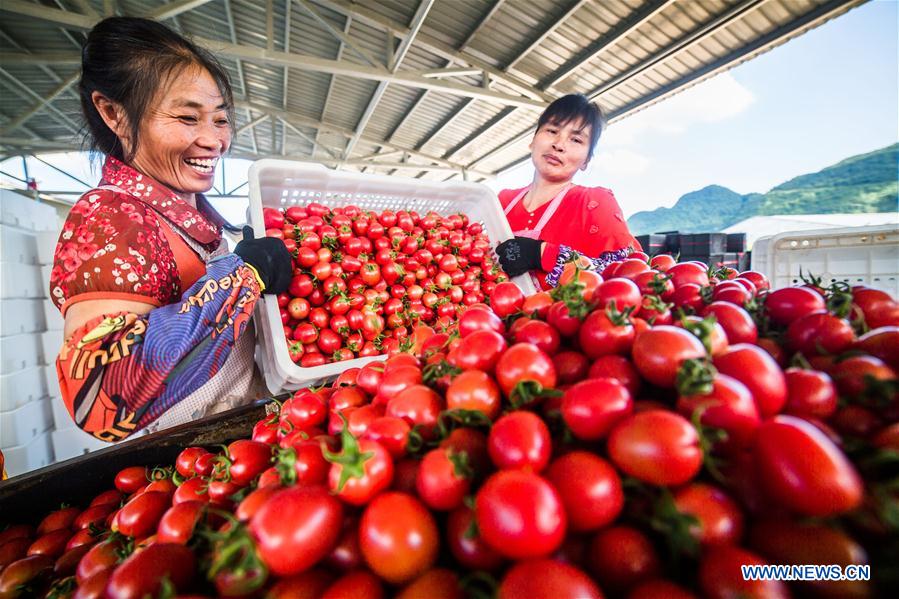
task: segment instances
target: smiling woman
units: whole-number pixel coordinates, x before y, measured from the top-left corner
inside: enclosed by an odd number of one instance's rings
[[[104,441],[118,441],[141,429],[160,429],[255,399],[263,390],[253,368],[254,342],[250,319],[260,294],[284,292],[291,276],[291,258],[281,240],[246,236],[230,254],[222,239],[223,220],[202,196],[212,185],[218,161],[229,148],[232,134],[232,91],[224,68],[208,53],[154,20],[114,17],[101,21],[89,34],[83,50],[79,91],[92,153],[105,156],[101,183],[75,203],[61,231],[51,275],[51,295],[65,318],[64,342],[56,363],[64,402],[77,425]]]
[[[545,288],[556,286],[565,266],[577,253],[589,258],[598,270],[610,262],[641,248],[628,229],[620,208],[611,191],[601,187],[591,188],[573,185],[572,180],[577,171],[587,169],[603,127],[603,118],[599,107],[580,94],[571,94],[555,100],[540,117],[530,148],[535,171],[533,183],[525,188],[500,191],[499,199],[515,236],[497,247],[496,252],[505,271],[513,277],[534,270],[538,283]]]

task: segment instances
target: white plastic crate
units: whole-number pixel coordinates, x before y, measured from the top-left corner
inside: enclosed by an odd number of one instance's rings
[[[74,427],[77,428],[74,421],[70,415],[61,397],[57,396],[48,398],[51,408],[54,427],[55,430],[62,430]]]
[[[50,298],[48,298],[43,300],[43,304],[42,306],[44,314],[45,330],[55,330],[62,331],[64,327],[64,320],[59,310]]]
[[[34,367],[9,374],[0,375],[0,412],[8,412],[28,403],[39,399],[47,395],[43,367]]]
[[[59,396],[61,392],[59,385],[59,380],[57,374],[55,362],[41,368],[47,393],[52,396]]]
[[[53,266],[52,264],[40,265],[40,278],[42,294],[42,297],[49,298],[51,297],[50,292],[50,277]]]
[[[52,408],[49,398],[44,398],[24,404],[14,410],[0,413],[0,447],[7,447],[25,445],[40,434],[51,428],[53,423],[52,414]]]
[[[315,202],[331,207],[354,205],[374,211],[391,210],[410,210],[422,214],[432,211],[445,215],[463,212],[473,222],[482,222],[492,243],[496,244],[512,237],[512,233],[495,194],[485,185],[468,182],[438,182],[398,177],[347,172],[331,170],[319,165],[270,159],[254,162],[249,171],[249,220],[258,238],[265,234],[262,207],[282,208]],[[361,365],[376,358],[363,358],[311,368],[301,368],[290,360],[285,343],[276,298],[265,296],[256,313],[257,331],[262,341],[257,356],[269,389],[273,393],[283,389],[294,390],[338,375],[348,368]],[[533,284],[527,275],[514,280],[528,294],[535,292]]]
[[[44,364],[41,335],[37,333],[29,333],[0,338],[0,374],[8,374],[39,365]]]
[[[4,224],[0,224],[0,260],[28,264],[39,264],[39,253],[37,243],[37,237],[35,233]]]
[[[40,334],[41,340],[42,364],[55,365],[56,360],[62,346],[63,340],[63,331],[59,329],[46,331]]]
[[[59,238],[60,231],[56,228],[46,231],[40,231],[35,233],[37,254],[37,263],[43,265],[53,264],[55,251]]]
[[[886,291],[895,297],[899,297],[899,221],[895,224],[793,232],[787,232],[757,240],[752,248],[752,269],[767,274],[774,289],[801,284],[800,274],[812,274],[823,279],[825,284],[842,281],[852,285],[862,284]]]
[[[112,446],[112,444],[100,440],[85,432],[77,427],[73,426],[66,429],[53,431],[51,435],[53,451],[57,462],[66,460],[80,456],[100,449],[104,449]]]
[[[47,330],[45,319],[43,300],[39,299],[7,299],[0,302],[0,336],[6,336],[39,332]]]
[[[28,230],[37,231],[59,230],[59,218],[55,209],[50,205],[41,203],[23,194],[7,189],[0,189],[0,222]]]
[[[54,462],[54,455],[51,434],[49,431],[36,437],[26,444],[3,449],[7,473],[11,477],[23,474],[44,467]]]
[[[41,267],[37,265],[5,261],[0,261],[0,299],[27,298],[42,298],[46,296],[42,279]]]

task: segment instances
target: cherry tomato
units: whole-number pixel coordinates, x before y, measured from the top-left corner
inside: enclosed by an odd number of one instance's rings
[[[724,544],[737,544],[743,536],[743,515],[738,505],[723,490],[704,483],[693,483],[677,490],[673,496],[674,504],[678,511],[696,518],[696,524],[690,527],[690,534],[704,546]]]
[[[742,566],[765,565],[765,561],[755,554],[744,549],[729,545],[722,545],[704,554],[699,566],[699,584],[704,596],[713,599],[722,599],[736,597],[762,597],[774,599],[789,598],[790,594],[785,583],[777,580],[746,580],[743,575]]]
[[[597,378],[582,381],[573,385],[566,390],[562,399],[561,411],[563,419],[576,438],[591,441],[603,439],[615,425],[633,411],[633,403],[631,395],[625,386],[617,380],[609,378]]]
[[[759,477],[768,494],[781,504],[803,515],[818,516],[831,516],[854,509],[861,503],[863,492],[862,481],[849,459],[817,428],[804,420],[791,416],[781,415],[763,423],[757,430],[754,448]]]
[[[825,310],[826,306],[824,299],[819,293],[804,287],[788,287],[769,292],[765,297],[765,312],[774,323],[781,325],[788,325],[802,316]]]
[[[502,416],[492,427],[488,436],[488,452],[493,463],[500,469],[525,469],[539,473],[548,465],[552,449],[549,429],[541,418],[531,412],[518,410]]]
[[[418,495],[427,506],[436,511],[448,511],[458,508],[462,503],[470,488],[470,480],[473,475],[473,471],[468,461],[467,453],[441,447],[430,451],[422,459],[416,479],[416,488]]]
[[[537,474],[519,470],[504,470],[491,475],[476,494],[475,509],[477,525],[481,535],[487,544],[500,553],[515,560],[549,555],[561,546],[567,527],[567,516],[559,494],[551,484]]]
[[[658,386],[670,388],[674,387],[678,369],[685,360],[702,358],[706,356],[706,352],[701,342],[689,332],[673,326],[661,325],[637,334],[633,346],[632,355],[635,367],[645,379]]]
[[[703,457],[699,444],[698,434],[689,421],[674,413],[660,410],[650,410],[633,414],[617,424],[610,433],[607,446],[610,460],[626,474],[655,485],[676,485],[685,483],[695,477],[701,468]]]
[[[533,344],[525,343],[520,343],[514,345],[504,352],[497,362],[496,367],[496,375],[500,388],[507,397],[511,397],[513,391],[518,384],[524,382],[536,383],[543,388],[555,388],[557,381],[555,368],[551,358]]]
[[[640,531],[632,527],[619,525],[602,529],[592,539],[589,550],[588,562],[590,570],[604,589],[619,594],[638,583],[661,573],[661,561],[651,541]]]
[[[620,478],[614,468],[606,461],[590,452],[584,451],[572,451],[554,460],[545,474],[558,491],[568,516],[571,529],[578,532],[596,530],[613,522],[621,512],[624,505],[624,495]]]
[[[255,539],[260,556],[272,573],[281,576],[290,576],[301,572],[313,566],[330,553],[340,536],[343,519],[343,505],[322,486],[298,486],[282,490],[272,496],[256,513],[250,521],[250,528]]]
[[[186,590],[193,578],[196,565],[196,560],[193,551],[182,545],[170,543],[154,543],[133,554],[112,572],[106,587],[106,596],[110,599],[138,599],[147,596],[157,596],[166,583],[177,591]]]
[[[497,594],[497,599],[514,599],[524,597],[574,597],[586,599],[602,599],[604,595],[590,577],[576,566],[559,561],[545,558],[519,562],[512,566],[501,581]]]
[[[782,371],[774,359],[767,352],[756,346],[749,344],[738,344],[731,346],[714,358],[715,368],[721,373],[740,381],[749,390],[762,417],[768,417],[780,412],[786,404],[788,393],[786,380]]]
[[[148,491],[134,497],[120,509],[116,517],[117,531],[124,535],[140,539],[154,532],[162,516],[172,503],[168,494],[157,491]]]
[[[837,410],[837,392],[832,380],[827,374],[819,371],[796,368],[790,368],[783,372],[788,390],[788,397],[784,412],[806,418],[828,418]]]
[[[129,494],[136,492],[145,486],[149,480],[148,476],[148,472],[146,468],[141,466],[134,466],[125,468],[117,473],[115,480],[115,485],[118,490],[124,493]]]
[[[387,492],[378,496],[365,508],[359,524],[359,536],[360,548],[366,562],[375,574],[394,585],[411,581],[428,570],[437,559],[439,539],[437,525],[427,508],[413,496],[397,492]]]

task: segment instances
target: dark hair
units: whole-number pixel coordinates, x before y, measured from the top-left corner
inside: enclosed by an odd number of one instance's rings
[[[548,123],[563,125],[573,121],[585,127],[590,125],[590,134],[588,160],[592,159],[595,147],[600,137],[605,124],[605,118],[600,107],[594,102],[590,102],[587,97],[582,94],[569,94],[554,100],[539,117],[537,129]]]
[[[140,124],[147,109],[161,87],[188,67],[194,66],[207,70],[216,83],[230,114],[233,110],[233,93],[227,73],[220,63],[206,50],[197,46],[164,25],[153,20],[131,17],[110,17],[98,22],[89,33],[82,51],[82,71],[79,86],[80,101],[87,128],[86,141],[92,153],[110,155],[125,162],[132,160],[137,150]],[[126,157],[120,139],[105,123],[95,107],[91,96],[94,91],[121,105],[127,118],[132,141],[129,153]]]

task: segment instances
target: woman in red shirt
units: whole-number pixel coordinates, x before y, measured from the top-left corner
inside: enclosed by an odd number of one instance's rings
[[[77,425],[101,440],[118,441],[143,428],[150,430],[177,424],[254,399],[261,390],[253,376],[254,337],[250,322],[259,294],[285,291],[292,275],[291,257],[281,240],[244,238],[231,253],[222,239],[223,221],[201,194],[212,187],[216,166],[231,144],[233,96],[225,70],[211,55],[156,21],[114,16],[99,22],[89,34],[83,52],[79,92],[92,150],[106,156],[100,185],[84,194],[72,208],[60,234],[51,275],[51,297],[65,318],[64,341],[56,363],[63,401]]]
[[[629,231],[625,220],[611,190],[600,187],[585,187],[573,184],[572,180],[577,171],[586,170],[603,127],[603,117],[599,107],[580,94],[570,94],[555,100],[539,118],[536,132],[530,146],[535,171],[532,183],[525,188],[504,190],[499,193],[499,199],[515,237],[500,244],[496,251],[504,270],[512,277],[532,270],[543,288],[556,286],[565,263],[573,259],[576,253],[590,259],[598,271],[605,265],[642,248]]]

